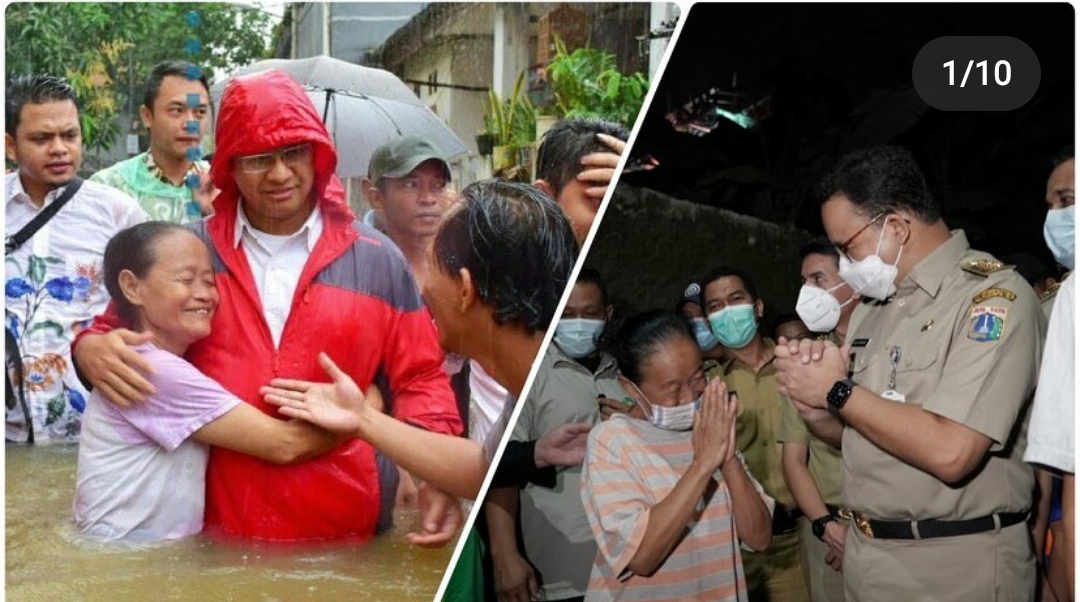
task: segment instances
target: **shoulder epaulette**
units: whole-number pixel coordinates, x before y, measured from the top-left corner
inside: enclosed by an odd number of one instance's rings
[[[1003,269],[1013,267],[996,260],[990,259],[973,259],[962,262],[960,268],[967,272],[981,276],[986,277],[993,273]]]
[[[1043,303],[1053,298],[1056,294],[1061,285],[1061,282],[1055,282],[1047,288],[1039,297],[1039,302]]]

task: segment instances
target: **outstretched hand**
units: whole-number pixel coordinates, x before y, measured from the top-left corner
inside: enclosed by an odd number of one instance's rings
[[[360,429],[366,405],[364,394],[350,377],[338,368],[326,353],[320,353],[318,359],[320,365],[332,379],[333,383],[315,383],[307,381],[288,379],[273,379],[269,386],[260,387],[260,392],[267,403],[279,406],[279,412],[286,416],[304,420],[333,432],[345,434],[354,434]]]
[[[586,449],[588,434],[593,426],[583,423],[572,423],[559,426],[540,437],[536,443],[534,453],[534,460],[538,468],[543,468],[549,466],[579,466],[583,463]]]

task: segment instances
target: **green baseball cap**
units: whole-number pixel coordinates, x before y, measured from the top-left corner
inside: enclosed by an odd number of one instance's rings
[[[382,178],[402,178],[406,176],[424,162],[430,160],[437,160],[443,169],[447,182],[451,180],[450,169],[441,153],[433,144],[422,138],[415,136],[405,136],[391,141],[379,147],[372,156],[369,163],[369,179],[373,182],[377,182]]]

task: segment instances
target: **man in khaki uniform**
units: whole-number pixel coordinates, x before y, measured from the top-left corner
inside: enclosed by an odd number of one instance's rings
[[[560,600],[579,599],[585,595],[593,562],[597,554],[597,544],[588,522],[580,493],[581,469],[580,465],[560,469],[551,482],[526,484],[519,494],[519,487],[497,487],[490,490],[485,505],[493,563],[495,588],[499,600]],[[530,392],[513,429],[513,441],[533,441],[566,423],[595,423],[612,411],[628,411],[622,400],[628,396],[618,381],[615,357],[597,348],[599,338],[612,313],[600,275],[596,270],[584,268],[576,281]],[[515,530],[519,519],[525,557],[520,554]]]
[[[739,269],[717,268],[702,280],[702,303],[714,335],[727,350],[730,358],[708,373],[709,377],[722,376],[729,391],[738,395],[737,444],[750,471],[776,503],[773,515],[773,536],[769,548],[762,552],[743,551],[744,572],[750,601],[787,602],[809,602],[807,572],[798,526],[801,513],[784,480],[781,465],[781,445],[777,437],[782,402],[777,389],[773,342],[762,335],[759,328],[764,307],[749,276]]]
[[[812,435],[791,403],[784,400],[778,437],[782,444],[783,477],[805,517],[800,519],[804,551],[809,572],[810,593],[814,602],[838,602],[844,599],[842,566],[848,522],[840,508],[842,461],[840,450]],[[812,329],[837,345],[842,345],[848,329],[850,317],[858,303],[858,297],[839,276],[839,253],[824,238],[809,242],[800,252],[802,287],[796,309],[800,316]]]
[[[844,567],[846,598],[850,601],[887,600],[955,602],[1031,600],[1035,585],[1035,565],[1025,521],[1032,502],[1033,472],[1023,461],[1029,400],[1034,387],[1041,352],[1040,313],[1033,291],[1016,273],[988,255],[970,249],[963,231],[949,232],[912,156],[898,147],[874,147],[845,157],[819,188],[825,230],[841,254],[841,276],[857,292],[878,301],[857,307],[848,338],[853,360],[833,344],[806,342],[777,350],[778,381],[815,433],[835,442],[842,427],[844,456],[843,502],[855,515],[847,537]]]

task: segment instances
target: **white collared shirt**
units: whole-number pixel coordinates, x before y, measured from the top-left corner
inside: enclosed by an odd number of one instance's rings
[[[7,328],[13,333],[23,361],[23,383],[36,441],[40,443],[77,437],[84,407],[89,396],[75,375],[70,356],[70,345],[76,333],[85,327],[95,315],[103,313],[109,300],[102,273],[102,262],[107,243],[117,232],[146,220],[148,216],[131,197],[110,187],[86,180],[73,198],[18,249],[5,259],[5,319]],[[25,191],[17,171],[5,176],[5,236],[13,236],[62,194],[63,188],[48,192],[41,208],[35,205]],[[21,406],[6,414],[6,438],[25,442],[28,430]]]
[[[273,235],[258,230],[252,226],[240,202],[233,240],[234,247],[241,246],[247,258],[263,309],[264,317],[272,335],[275,348],[279,347],[284,327],[289,315],[299,279],[310,255],[323,230],[323,222],[320,211],[316,207],[298,231],[288,235]]]

